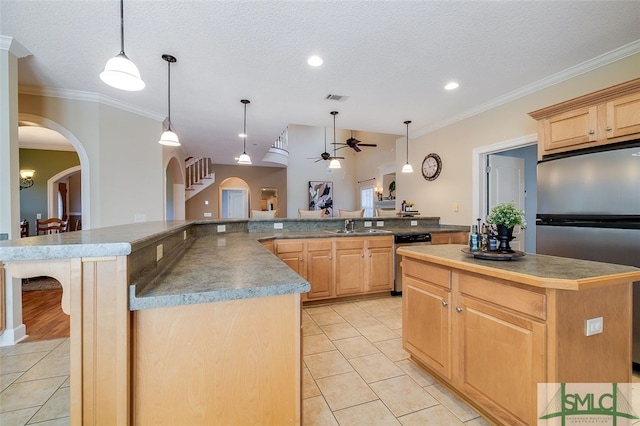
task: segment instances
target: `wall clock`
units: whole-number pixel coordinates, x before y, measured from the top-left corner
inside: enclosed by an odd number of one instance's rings
[[[439,175],[441,171],[442,167],[442,161],[438,154],[430,153],[424,159],[422,163],[422,174],[425,179],[429,181],[435,180]]]

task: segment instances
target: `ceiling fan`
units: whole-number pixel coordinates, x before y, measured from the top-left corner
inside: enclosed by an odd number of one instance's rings
[[[342,145],[336,149],[340,149],[348,147],[353,149],[357,152],[361,151],[360,147],[362,146],[373,147],[377,147],[377,144],[371,144],[361,143],[361,141],[353,137],[353,131],[351,131],[351,137],[346,140],[345,143],[334,143],[334,145]]]
[[[325,134],[324,139],[324,152],[320,154],[320,157],[310,157],[306,159],[312,159],[317,160],[314,162],[318,162],[323,160],[328,161],[326,160],[339,159],[344,159],[344,157],[338,157],[334,156],[332,157],[330,153],[327,152],[326,135],[326,127],[324,130]]]

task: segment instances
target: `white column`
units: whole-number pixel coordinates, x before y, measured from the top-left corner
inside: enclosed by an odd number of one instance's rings
[[[0,239],[15,239],[20,238],[19,222],[20,218],[18,129],[18,59],[31,54],[13,38],[0,35]],[[6,329],[0,334],[0,346],[12,345],[25,338],[25,327],[22,323],[21,280],[12,278],[7,272],[6,281],[5,304],[4,308]]]

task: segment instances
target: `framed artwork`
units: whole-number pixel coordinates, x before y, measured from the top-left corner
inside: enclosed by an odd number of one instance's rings
[[[309,210],[319,210],[326,209],[325,216],[333,216],[333,183],[329,181],[309,181]]]

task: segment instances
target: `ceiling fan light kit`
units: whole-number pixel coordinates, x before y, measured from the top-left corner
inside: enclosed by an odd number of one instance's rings
[[[162,57],[163,60],[167,61],[168,65],[168,127],[166,131],[162,133],[161,137],[158,143],[167,146],[181,146],[180,142],[176,133],[172,131],[171,126],[171,115],[170,98],[171,88],[170,84],[171,80],[170,75],[170,71],[171,63],[175,63],[177,61],[175,57],[171,55],[167,54],[163,54]]]
[[[242,138],[243,136],[243,153],[239,156],[238,160],[238,164],[243,165],[250,165],[252,164],[251,160],[249,156],[246,152],[246,135],[247,137],[246,128],[246,111],[247,105],[251,101],[244,99],[240,101],[244,106],[244,120]]]
[[[120,7],[121,49],[119,54],[108,60],[103,71],[100,75],[101,80],[108,85],[121,90],[132,91],[137,91],[141,90],[145,87],[145,83],[141,78],[138,68],[126,55],[124,51],[124,25],[123,0],[120,0]]]
[[[404,173],[413,173],[413,169],[411,165],[408,160],[408,154],[409,136],[408,132],[409,124],[412,122],[408,120],[403,123],[406,125],[406,163],[402,168],[401,172]]]

